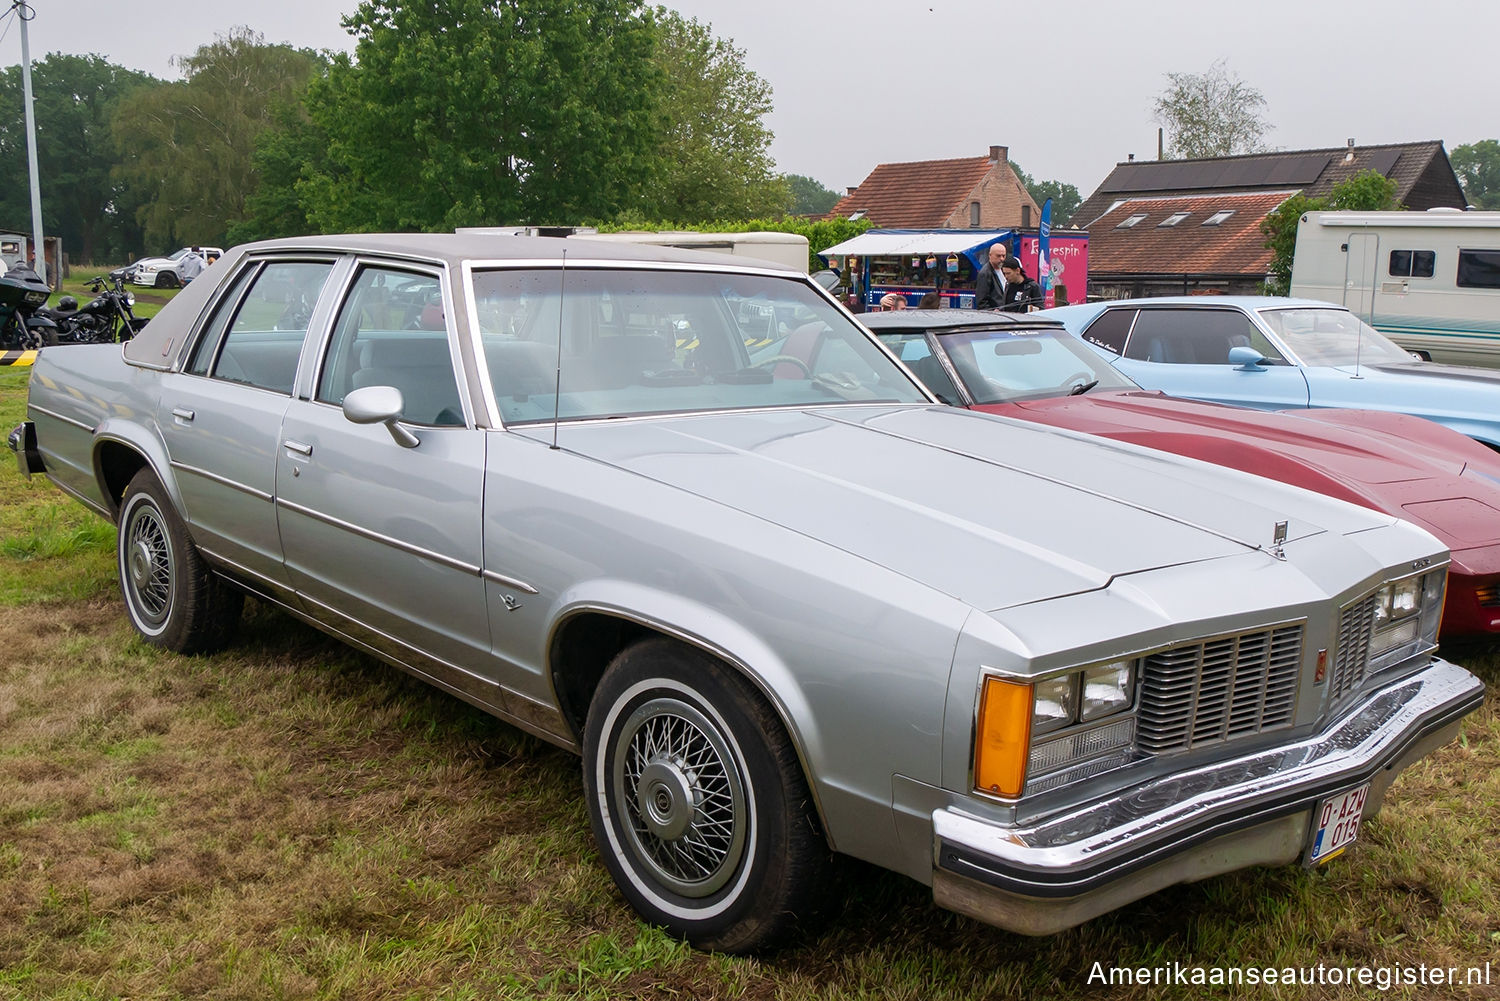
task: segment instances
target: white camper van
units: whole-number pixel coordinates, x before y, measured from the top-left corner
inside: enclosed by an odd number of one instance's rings
[[[1436,362],[1500,366],[1500,212],[1467,212],[1454,209],[1434,209],[1423,212],[1310,212],[1300,218],[1289,294],[1343,305],[1402,346]]]

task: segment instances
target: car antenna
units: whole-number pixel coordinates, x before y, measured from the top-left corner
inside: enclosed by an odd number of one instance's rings
[[[560,396],[563,324],[563,317],[565,306],[566,278],[566,249],[562,248],[561,280],[559,298],[559,315],[554,397],[554,419],[553,438],[551,449],[558,450],[558,429],[560,410]]]

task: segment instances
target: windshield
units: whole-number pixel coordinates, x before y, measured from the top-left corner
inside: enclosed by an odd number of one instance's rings
[[[995,404],[1049,398],[1099,390],[1127,390],[1139,388],[1132,381],[1107,364],[1073,336],[1058,328],[1004,328],[939,332],[937,339],[976,404]],[[924,366],[941,371],[940,367],[924,361],[927,356],[927,345],[905,333],[899,356],[925,381]],[[948,384],[944,372],[940,385]],[[894,351],[898,346],[887,340]]]
[[[473,299],[490,378],[505,423],[523,424],[560,419],[582,419],[764,407],[796,407],[837,403],[927,403],[918,386],[877,347],[866,332],[801,280],[759,276],[653,270],[546,270],[479,270],[472,277]]]
[[[190,252],[190,248],[182,248],[168,256],[167,260],[174,261],[180,260]]]
[[[1307,366],[1341,366],[1361,364],[1411,363],[1413,356],[1345,309],[1309,307],[1301,308],[1259,310],[1259,314],[1268,325]]]

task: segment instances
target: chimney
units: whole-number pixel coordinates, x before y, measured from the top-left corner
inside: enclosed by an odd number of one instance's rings
[[[846,190],[849,197],[855,194],[859,186],[848,186]]]
[[[1008,159],[1008,147],[999,145],[991,145],[989,148],[989,159],[994,162],[1000,164],[1006,163]]]
[[[1354,156],[1355,138],[1348,138],[1346,141],[1347,151],[1344,160],[1346,164],[1354,162]]]
[[[1135,154],[1130,152],[1127,156],[1127,162],[1134,162],[1135,158]]]

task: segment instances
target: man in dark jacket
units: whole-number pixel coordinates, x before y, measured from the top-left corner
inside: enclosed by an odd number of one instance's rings
[[[1000,265],[1005,282],[1003,301],[1000,307],[1003,311],[1025,313],[1040,310],[1045,306],[1043,291],[1036,281],[1025,275],[1019,260],[1014,257],[1006,257]]]
[[[1001,267],[1007,256],[1007,251],[1003,244],[994,244],[989,249],[989,263],[981,268],[976,279],[973,307],[977,309],[1000,309],[1004,303],[1004,284],[1000,274]]]

